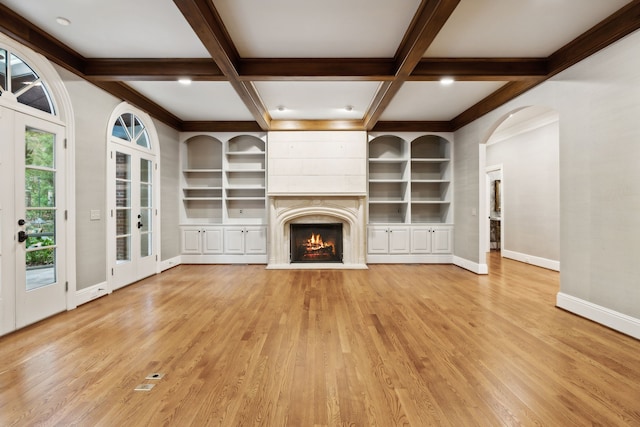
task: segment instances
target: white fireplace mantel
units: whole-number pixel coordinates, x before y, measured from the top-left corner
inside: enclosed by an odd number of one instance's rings
[[[272,269],[366,269],[366,207],[364,194],[348,195],[269,195],[269,260],[267,268]],[[343,263],[290,263],[290,227],[291,223],[343,223]]]

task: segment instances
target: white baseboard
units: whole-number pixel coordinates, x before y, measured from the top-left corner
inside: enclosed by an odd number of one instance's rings
[[[367,264],[353,264],[331,263],[291,263],[289,264],[268,264],[265,269],[272,269],[270,270],[283,269],[289,270],[298,269],[342,269],[346,270],[361,269],[368,269]]]
[[[384,255],[376,254],[367,254],[366,261],[367,264],[414,264],[452,264],[452,255],[448,254],[382,254]]]
[[[226,254],[214,255],[195,255],[183,254],[181,257],[181,263],[188,264],[267,264],[267,254],[259,255],[248,254],[244,255],[230,255]]]
[[[181,258],[181,256],[176,256],[176,257],[161,261],[160,264],[160,271],[158,272],[163,272],[169,269],[179,265],[182,263]]]
[[[79,306],[100,297],[108,294],[107,287],[107,282],[103,282],[77,291],[75,296],[76,298],[76,305]]]
[[[558,261],[543,258],[508,250],[502,248],[502,255],[503,257],[530,264],[552,270],[556,271],[560,271],[560,262]]]
[[[561,292],[557,294],[556,306],[575,314],[588,319],[640,340],[640,320],[632,317],[572,296]]]
[[[481,264],[470,261],[460,257],[454,256],[453,259],[453,264],[460,267],[468,270],[477,274],[485,275],[488,274],[488,268],[487,264]]]

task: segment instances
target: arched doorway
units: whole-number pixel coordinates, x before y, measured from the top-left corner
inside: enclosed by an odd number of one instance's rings
[[[46,59],[6,37],[0,35],[0,180],[2,187],[0,198],[0,335],[20,328],[75,306],[73,295],[75,290],[75,214],[69,207],[74,205],[74,186],[73,182],[74,156],[73,114],[69,97],[58,74]]]
[[[485,257],[488,249],[500,247],[501,256],[559,271],[559,222],[559,117],[557,112],[546,107],[532,106],[510,112],[498,121],[485,140],[483,169],[486,173],[481,196],[485,207],[480,209],[486,219],[481,225],[481,257]],[[497,206],[491,196],[495,193],[496,171],[499,171],[501,205]],[[500,234],[496,237],[496,228]]]
[[[109,292],[158,272],[160,231],[159,206],[160,195],[159,162],[160,155],[158,137],[151,118],[145,113],[123,102],[114,111],[109,122],[109,134],[107,162],[107,204],[109,211],[107,246],[109,272],[107,272]]]

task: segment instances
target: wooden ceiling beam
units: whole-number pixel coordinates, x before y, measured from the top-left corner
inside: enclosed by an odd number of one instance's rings
[[[451,122],[447,121],[378,121],[375,126],[370,130],[373,132],[452,132],[453,130]]]
[[[183,125],[183,121],[174,115],[146,97],[133,89],[124,83],[112,81],[92,81],[92,83],[115,96],[124,100],[138,107],[147,112],[154,117],[177,130],[181,129]]]
[[[285,59],[267,58],[265,59],[243,59],[239,61],[238,73],[240,81],[283,81],[292,80],[353,81],[393,81],[395,72],[393,60],[377,59],[330,59],[306,58]],[[228,81],[213,59],[201,58],[110,59],[85,59],[85,75],[92,80],[115,81],[171,81],[184,76],[196,81]],[[548,75],[547,59],[515,58],[423,58],[416,66],[407,81],[432,81],[444,76],[451,76],[457,80],[480,81],[517,80]]]
[[[423,0],[394,58],[394,62],[396,66],[395,79],[391,82],[381,84],[379,89],[365,116],[363,123],[367,130],[372,129],[376,124],[384,110],[388,105],[419,62],[426,51],[461,0]]]
[[[348,131],[365,130],[361,120],[272,120],[270,130],[277,131]]]
[[[640,0],[634,0],[561,48],[547,58],[548,73],[544,77],[512,82],[507,84],[460,114],[451,121],[453,130],[457,130],[529,90],[548,79],[612,44],[629,34],[640,29]]]
[[[86,68],[89,61],[84,57],[5,6],[0,3],[0,31],[46,57],[50,61],[79,76],[90,81],[97,86],[118,98],[128,102],[142,109],[157,119],[176,129],[180,129],[183,122],[173,114],[124,84],[117,82],[103,82],[93,80],[86,75]]]
[[[241,82],[238,71],[240,57],[213,4],[210,0],[174,0],[174,2],[203,44],[221,71],[226,76],[261,128],[267,131],[270,127],[271,117],[251,82]]]
[[[213,60],[208,58],[186,59],[167,59],[90,59],[86,60],[85,75],[95,81],[101,80],[106,81],[174,81],[180,78],[188,78],[195,81],[227,81],[227,79]]]
[[[180,130],[184,132],[258,132],[262,130],[255,121],[188,121],[183,123]]]
[[[510,81],[528,79],[535,77],[545,77],[548,73],[548,64],[546,58],[422,58],[407,80],[412,81],[436,81],[445,76],[452,77],[458,81]]]
[[[640,28],[640,0],[635,0],[625,6],[569,43],[552,54],[548,59],[550,71],[548,76],[550,77],[564,70],[590,56]]]
[[[19,42],[44,56],[51,61],[68,70],[76,74],[83,75],[86,63],[85,58],[81,55],[58,40],[34,25],[4,5],[0,4],[0,31]]]
[[[451,128],[455,131],[468,124],[527,91],[544,81],[546,78],[531,79],[511,82],[506,84],[465,111],[456,117],[451,122]]]
[[[376,81],[393,80],[395,71],[393,60],[372,58],[371,59],[359,58],[352,59],[342,58],[335,59],[329,58],[270,58],[264,59],[252,58],[250,59],[241,59],[239,67],[239,72],[241,80],[263,81],[294,80],[319,80],[328,81],[332,80],[351,81]]]

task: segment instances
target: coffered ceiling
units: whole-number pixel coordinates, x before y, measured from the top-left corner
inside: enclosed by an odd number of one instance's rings
[[[443,131],[455,130],[640,27],[640,0],[326,0],[319,2],[304,0],[45,0],[0,0],[0,31],[33,48],[55,62],[117,96],[132,103],[178,130],[268,130],[341,129]],[[450,85],[440,84],[443,77],[454,78]],[[178,82],[181,77],[193,80],[189,86]],[[61,26],[59,17],[71,24]]]

